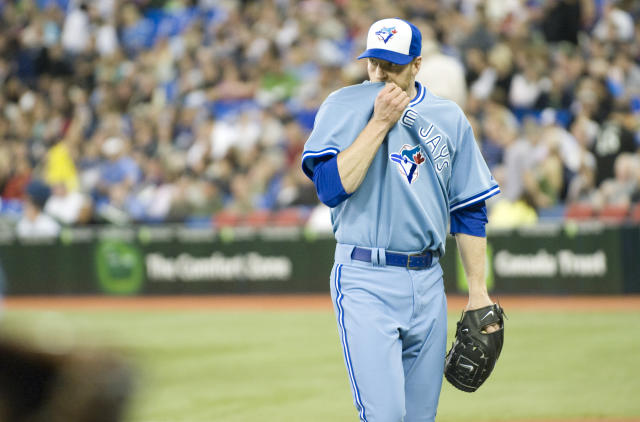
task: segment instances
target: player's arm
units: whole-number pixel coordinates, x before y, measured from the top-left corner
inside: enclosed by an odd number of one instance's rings
[[[374,112],[366,126],[354,138],[342,140],[352,144],[336,155],[327,154],[323,155],[318,155],[314,158],[315,164],[312,170],[304,164],[304,154],[303,158],[303,171],[313,180],[319,199],[329,207],[335,207],[355,192],[363,181],[377,151],[389,131],[401,116],[404,110],[410,101],[406,93],[393,83],[388,83],[378,94],[374,103]],[[334,121],[323,121],[323,125],[332,125]]]
[[[494,304],[488,294],[485,277],[486,255],[486,233],[485,226],[487,222],[485,201],[482,201],[467,207],[451,212],[451,233],[455,235],[456,242],[466,276],[469,290],[469,299],[466,309],[470,311]],[[500,327],[496,326],[486,329],[490,332]]]
[[[340,180],[346,193],[350,194],[356,191],[363,181],[378,149],[389,131],[396,123],[411,100],[406,92],[393,83],[387,83],[376,97],[373,116],[351,145],[337,155],[337,168]]]
[[[480,237],[458,232],[455,236],[458,249],[466,275],[469,291],[469,300],[466,309],[475,309],[494,304],[489,297],[485,280],[486,242],[486,237]]]
[[[483,307],[492,305],[493,301],[489,297],[485,279],[486,238],[482,237],[474,236],[463,233],[457,233],[455,237],[458,249],[467,279],[469,291],[469,300],[466,309],[469,310],[478,309]],[[495,324],[486,328],[487,332],[492,332],[500,328],[497,324]]]

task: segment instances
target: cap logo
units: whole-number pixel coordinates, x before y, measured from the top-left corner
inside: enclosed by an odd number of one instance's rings
[[[381,41],[382,41],[386,44],[389,39],[394,35],[397,33],[396,27],[394,26],[392,27],[384,27],[378,31],[375,32],[375,33]]]
[[[400,65],[404,65],[408,64],[416,57],[420,56],[420,51],[422,42],[419,29],[410,23],[398,18],[390,18],[380,20],[372,24],[367,32],[366,49],[357,59],[370,58],[376,58]]]

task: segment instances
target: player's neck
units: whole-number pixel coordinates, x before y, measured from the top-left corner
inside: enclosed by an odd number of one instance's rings
[[[408,97],[412,100],[416,98],[417,92],[416,85],[415,81],[412,81],[406,92],[407,92]]]

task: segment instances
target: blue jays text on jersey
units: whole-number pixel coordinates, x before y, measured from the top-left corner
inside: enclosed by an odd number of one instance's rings
[[[428,249],[444,253],[444,245],[450,212],[483,200],[498,193],[499,188],[491,176],[475,141],[471,127],[460,108],[454,103],[431,94],[423,85],[416,83],[417,93],[396,125],[392,127],[376,154],[362,183],[353,195],[332,209],[332,222],[337,242],[401,252],[415,253]],[[307,175],[311,176],[316,163],[345,149],[354,141],[372,116],[375,98],[385,83],[365,83],[337,90],[327,98],[319,110],[313,130],[305,146],[302,167]]]
[[[435,169],[439,173],[450,167],[450,155],[448,146],[440,134],[431,135],[435,126],[431,123],[428,128],[422,127],[418,128],[418,135],[430,152]],[[398,164],[401,170],[406,175],[408,183],[412,183],[418,177],[418,166],[424,163],[425,159],[420,145],[413,147],[410,145],[404,144],[400,153],[392,153],[389,158]],[[417,113],[411,109],[407,109],[403,114],[400,120],[402,124],[410,128],[414,125],[417,117]]]

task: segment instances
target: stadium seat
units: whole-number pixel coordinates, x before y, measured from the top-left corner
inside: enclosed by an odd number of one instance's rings
[[[629,204],[623,205],[605,205],[602,209],[598,214],[598,218],[603,221],[610,223],[622,223],[626,220],[629,215]]]
[[[263,227],[270,223],[271,214],[269,210],[256,210],[249,213],[244,220],[243,223],[249,226],[254,227]]]
[[[566,213],[566,205],[561,204],[550,207],[538,209],[538,216],[539,220],[544,221],[561,221],[564,217]]]
[[[596,214],[594,209],[590,204],[577,203],[567,205],[565,212],[565,218],[571,220],[585,220],[594,218]]]
[[[296,226],[303,225],[306,219],[306,215],[301,209],[297,208],[286,208],[275,213],[272,221],[275,226]]]
[[[633,204],[631,209],[630,216],[631,221],[635,223],[640,224],[640,202],[635,204]]]
[[[218,213],[214,216],[214,225],[218,227],[235,226],[239,225],[242,221],[242,217],[239,213],[232,211],[227,210],[223,210]]]

